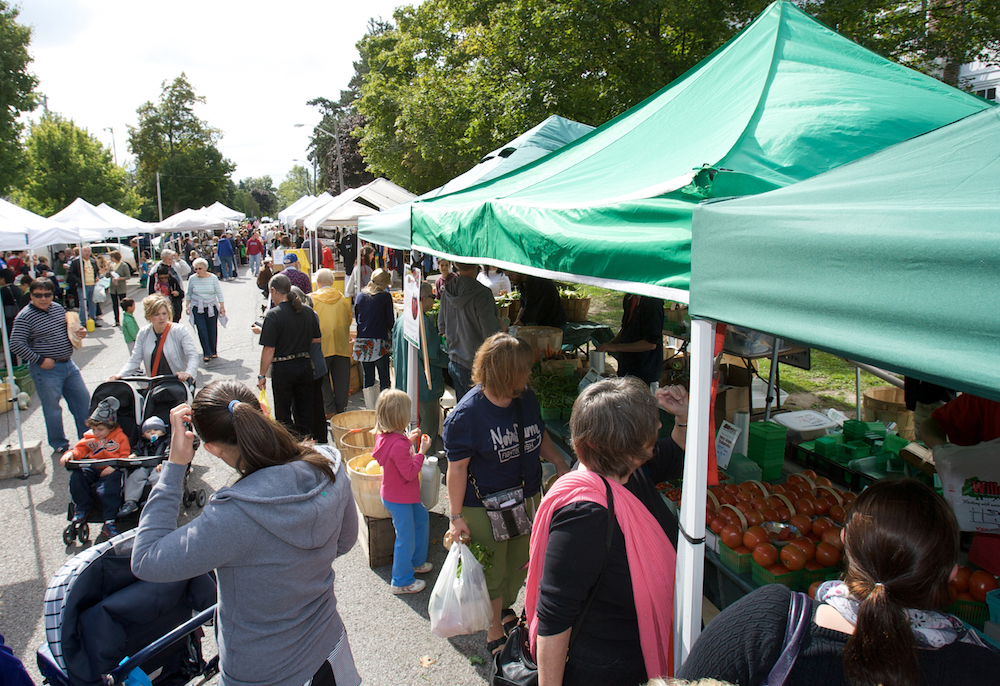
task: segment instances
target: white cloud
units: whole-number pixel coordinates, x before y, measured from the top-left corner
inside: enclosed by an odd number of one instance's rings
[[[400,0],[370,0],[364,3],[305,0],[175,0],[165,3],[131,0],[22,0],[19,22],[33,27],[31,69],[39,79],[39,91],[47,96],[50,109],[72,119],[110,146],[111,134],[103,129],[113,127],[119,163],[128,156],[127,125],[137,123],[136,109],[147,100],[158,100],[162,81],[171,81],[183,71],[207,104],[197,107],[197,115],[224,133],[219,150],[237,165],[233,179],[270,174],[277,185],[293,165],[292,158],[304,158],[311,128],[319,119],[318,110],[304,103],[318,95],[336,100],[354,72],[352,64],[358,57],[355,44],[363,35],[370,17],[389,19]]]

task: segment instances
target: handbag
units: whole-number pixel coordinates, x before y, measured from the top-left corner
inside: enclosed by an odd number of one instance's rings
[[[808,629],[810,622],[811,609],[808,595],[792,590],[783,649],[768,675],[760,686],[783,686],[798,656],[802,639]]]
[[[522,478],[520,486],[506,489],[485,495],[481,495],[474,477],[469,471],[469,479],[472,483],[478,497],[483,504],[491,525],[494,541],[500,542],[531,533],[531,520],[528,515],[524,493],[524,468],[525,446],[522,410],[519,399],[514,399],[519,443]]]
[[[509,635],[503,647],[493,658],[493,672],[489,682],[491,686],[538,686],[538,668],[530,653],[528,629],[525,625],[525,619],[523,613],[521,620]],[[579,631],[594,599],[596,592],[607,566],[607,560],[610,555],[613,531],[614,515],[613,495],[609,484],[606,479],[602,476],[606,488],[608,511],[608,524],[605,545],[606,557],[597,581],[591,590],[581,612],[573,624],[570,641],[567,650],[567,662],[572,647],[579,635]]]

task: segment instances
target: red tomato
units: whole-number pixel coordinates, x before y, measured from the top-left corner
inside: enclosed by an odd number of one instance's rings
[[[754,510],[749,504],[749,503],[744,501],[740,501],[735,504],[735,507],[744,515]]]
[[[777,517],[777,521],[782,522],[787,522],[791,519],[791,514],[789,510],[785,507],[781,507],[776,509]]]
[[[815,484],[818,486],[832,487],[832,483],[830,479],[822,476],[818,476],[813,479]]]
[[[736,494],[737,502],[744,502],[748,503],[755,497],[754,494],[747,490],[741,490]]]
[[[958,592],[968,592],[970,578],[972,573],[970,569],[964,566],[958,566],[956,578],[951,581],[951,582],[955,587]]]
[[[807,561],[814,559],[815,555],[816,547],[808,538],[803,537],[799,537],[790,541],[789,545],[798,547],[804,554]]]
[[[710,523],[718,515],[714,509],[711,505],[706,505],[706,516],[705,521]]]
[[[822,537],[822,541],[834,547],[839,551],[843,551],[844,546],[841,537],[842,533],[842,529],[838,527],[831,527],[823,532]]]
[[[820,516],[825,515],[828,513],[832,504],[830,500],[825,497],[816,497],[813,502],[815,514]]]
[[[833,505],[829,511],[829,516],[837,523],[841,525],[846,524],[846,508],[840,505]]]
[[[755,510],[760,511],[764,510],[768,508],[768,502],[764,497],[760,496],[756,496],[750,500],[750,504]]]
[[[804,569],[811,571],[817,571],[824,568],[823,566],[814,560],[809,560],[811,561],[806,562]]]
[[[777,548],[773,545],[769,543],[762,543],[753,550],[753,560],[762,567],[769,568],[778,562],[779,556]]]
[[[786,488],[782,485],[772,484],[768,486],[771,494],[780,493],[784,493]]]
[[[753,510],[745,514],[745,517],[749,526],[757,526],[761,525],[765,521],[760,511]]]
[[[854,503],[858,496],[854,493],[849,491],[841,494],[843,501],[844,507],[849,507]]]
[[[786,480],[786,491],[788,486],[807,483],[800,474],[791,474]]]
[[[803,536],[810,533],[812,529],[812,519],[804,514],[796,514],[790,518],[789,523],[797,528]]]
[[[734,549],[733,548],[733,552],[738,555],[747,555],[751,554],[751,550],[746,547],[741,545]]]
[[[738,486],[734,484],[726,484],[723,488],[726,493],[731,495],[736,496],[740,490]]]
[[[711,520],[710,529],[717,535],[721,534],[721,532],[728,523],[723,516],[718,516]]]
[[[765,521],[773,522],[777,520],[778,515],[775,509],[772,508],[768,508],[760,511]]]
[[[812,521],[812,531],[821,536],[829,529],[833,528],[836,526],[832,520],[827,517],[818,517]]]
[[[801,475],[809,478],[815,480],[817,476],[816,471],[809,469],[801,471]]]
[[[824,581],[816,581],[811,583],[808,589],[808,593],[809,597],[815,599],[817,591],[819,587]]]
[[[735,497],[732,494],[726,493],[721,494],[718,498],[720,505],[725,505],[727,504],[731,505],[735,505],[736,501]]]
[[[987,593],[998,588],[997,580],[990,573],[980,570],[971,573],[969,581],[969,592],[976,601],[985,602]]]
[[[949,585],[950,602],[953,603],[957,600],[958,594],[957,590],[951,582]]]
[[[817,562],[824,567],[834,567],[840,562],[841,552],[837,547],[825,542],[820,542],[815,549],[815,557]]]
[[[779,556],[782,564],[790,571],[798,571],[802,569],[807,561],[806,554],[798,547],[790,543],[782,549]]]
[[[967,592],[961,592],[956,595],[956,600],[975,601],[972,595]]]
[[[810,517],[815,516],[815,508],[812,500],[807,498],[800,498],[793,503],[797,514],[801,514]]]
[[[774,576],[781,576],[789,573],[790,570],[782,564],[780,563],[774,565],[767,569],[770,574]]]
[[[743,545],[752,551],[760,545],[768,542],[769,538],[767,532],[760,526],[751,526],[743,535]]]
[[[720,536],[722,543],[731,549],[734,549],[742,544],[742,540],[743,536],[740,528],[731,524],[727,524],[721,531]]]

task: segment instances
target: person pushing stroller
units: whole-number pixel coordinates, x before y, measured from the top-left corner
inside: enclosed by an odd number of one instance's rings
[[[118,535],[115,520],[122,503],[122,478],[116,469],[112,467],[85,466],[72,472],[70,478],[70,492],[74,507],[73,524],[80,524],[86,521],[87,512],[94,506],[90,488],[95,488],[103,506],[104,524],[101,532],[108,538]],[[59,462],[65,467],[69,460],[108,459],[126,459],[130,452],[129,440],[117,423],[117,414],[120,404],[115,397],[107,397],[100,402],[85,423],[89,428],[74,448],[65,452]]]
[[[143,457],[167,457],[169,444],[166,434],[166,427],[164,422],[160,417],[154,416],[145,420],[142,425],[142,437],[138,440],[130,458]],[[124,503],[118,512],[118,518],[124,518],[136,512],[144,489],[147,484],[155,484],[158,479],[159,465],[155,467],[137,467],[129,472],[124,483]]]

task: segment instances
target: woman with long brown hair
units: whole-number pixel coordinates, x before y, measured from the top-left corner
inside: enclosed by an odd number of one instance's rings
[[[948,583],[958,569],[958,526],[949,504],[933,490],[914,479],[878,481],[863,492],[852,507],[843,535],[846,564],[845,580],[825,582],[817,591],[807,614],[809,625],[785,685],[912,686],[918,684],[976,685],[994,682],[1000,672],[1000,654],[985,646],[975,633],[967,630],[960,620],[940,610],[950,602]],[[725,610],[705,628],[677,676],[688,679],[714,677],[747,686],[759,684],[769,675],[783,647],[790,606],[789,590],[780,584],[761,587]]]
[[[183,404],[171,410],[171,444],[169,458],[143,511],[133,548],[132,570],[139,579],[162,583],[188,579],[215,569],[218,583],[218,639],[222,685],[267,684],[287,686],[320,685],[355,686],[360,683],[342,621],[335,606],[333,561],[355,545],[358,517],[340,454],[333,447],[299,444],[283,426],[263,414],[253,391],[236,381],[215,381],[200,391],[190,406]],[[176,527],[185,470],[194,457],[192,424],[207,450],[239,473],[237,482],[214,493],[201,515],[181,528]]]

